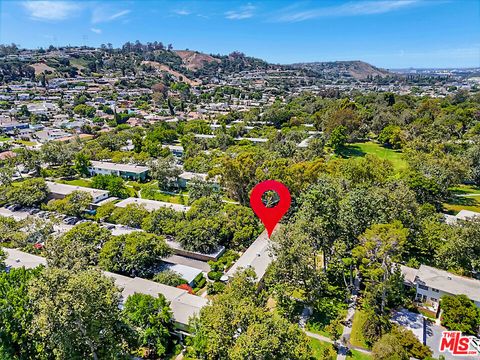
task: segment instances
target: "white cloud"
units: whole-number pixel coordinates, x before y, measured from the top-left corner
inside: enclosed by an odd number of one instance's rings
[[[246,19],[250,18],[254,16],[254,12],[256,8],[256,7],[251,4],[248,4],[236,10],[228,11],[224,14],[227,19],[235,20],[239,20]]]
[[[278,16],[276,20],[284,22],[295,22],[313,19],[321,17],[338,16],[350,16],[369,15],[386,13],[408,7],[419,3],[419,0],[383,0],[379,1],[372,1],[350,2],[338,6],[326,7],[293,12],[289,9]]]
[[[191,14],[191,12],[187,10],[183,9],[178,9],[180,10],[174,10],[173,13],[175,13],[177,15],[183,16],[187,16]]]
[[[93,24],[105,22],[109,22],[123,17],[131,12],[132,11],[128,9],[115,12],[111,13],[113,12],[109,9],[107,8],[97,8],[93,10],[91,22],[93,23]]]
[[[32,19],[39,20],[64,20],[69,18],[73,16],[81,7],[77,4],[72,2],[60,1],[27,1],[22,3],[22,4],[25,9],[29,14]]]
[[[97,34],[101,34],[102,32],[102,30],[97,28],[93,28],[93,26],[90,30],[95,33]]]

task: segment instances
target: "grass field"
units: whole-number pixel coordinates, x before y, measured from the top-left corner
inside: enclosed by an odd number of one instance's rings
[[[454,214],[458,213],[462,209],[478,212],[480,212],[480,187],[472,185],[460,185],[450,189],[455,196],[446,203],[444,203],[444,207],[447,212]]]
[[[480,188],[479,186],[471,185],[463,185],[463,184],[458,186],[450,188],[450,191],[457,195],[465,195],[476,194],[480,195]]]
[[[367,317],[366,313],[358,309],[355,313],[352,325],[351,337],[350,338],[350,343],[355,346],[364,348],[368,349],[368,347],[363,336],[362,331],[363,326],[367,318]]]
[[[187,204],[189,199],[185,196],[179,195],[173,195],[164,193],[160,191],[157,191],[153,197],[145,197],[142,192],[141,197],[143,198],[153,200],[166,202],[180,204]]]
[[[403,159],[401,151],[390,149],[384,147],[379,144],[372,142],[365,142],[363,143],[353,143],[348,145],[345,150],[341,151],[341,155],[345,157],[362,157],[368,154],[372,154],[378,156],[379,158],[386,159],[392,162],[395,170],[400,171],[406,169],[408,163]]]
[[[0,136],[0,142],[3,142],[11,140],[11,138],[9,137],[4,136]]]
[[[333,349],[333,345],[329,343],[321,341],[317,339],[311,338],[309,338],[311,349],[312,347],[313,354],[313,358],[316,359],[324,359],[324,353],[325,349],[329,348]]]
[[[62,180],[58,182],[62,183],[77,186],[87,187],[90,188],[91,186],[91,181],[86,179],[76,179],[72,180]]]
[[[348,355],[347,358],[347,360],[371,360],[372,358],[372,356],[361,352],[357,350],[352,350],[352,355]]]

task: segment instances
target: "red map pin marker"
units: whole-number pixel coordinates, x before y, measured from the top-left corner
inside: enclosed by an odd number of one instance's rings
[[[287,187],[283,184],[277,181],[272,180],[268,180],[257,184],[253,189],[250,198],[250,204],[253,210],[265,226],[269,239],[275,227],[288,210],[291,204],[291,196]],[[280,199],[277,205],[271,208],[265,206],[262,201],[262,197],[264,193],[271,190],[276,192]]]

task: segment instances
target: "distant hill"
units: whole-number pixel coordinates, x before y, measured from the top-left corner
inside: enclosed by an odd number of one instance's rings
[[[195,71],[204,67],[204,65],[210,63],[214,62],[218,63],[221,61],[218,59],[213,57],[213,56],[194,51],[186,50],[175,50],[176,54],[181,57],[183,64],[187,69]]]
[[[172,45],[166,46],[159,42],[143,44],[137,41],[133,43],[129,41],[117,49],[103,45],[99,48],[70,46],[66,47],[30,50],[9,46],[3,47],[4,51],[0,53],[0,80],[9,81],[25,77],[33,79],[43,73],[48,78],[61,76],[71,78],[109,73],[124,76],[134,76],[143,70],[148,74],[167,74],[177,80],[184,81],[192,85],[213,82],[246,75],[247,79],[269,77],[268,73],[284,74],[277,79],[294,78],[312,81],[342,82],[351,80],[358,81],[374,79],[382,79],[387,81],[396,74],[361,61],[312,62],[287,65],[273,64],[258,58],[248,56],[241,52],[235,51],[227,55],[207,54],[190,50],[173,50]]]
[[[339,77],[343,76],[350,77],[360,80],[363,80],[369,77],[384,77],[394,75],[386,70],[378,68],[372,65],[362,61],[335,61],[333,62],[321,62],[299,63],[290,65],[293,67],[312,71],[320,75]]]

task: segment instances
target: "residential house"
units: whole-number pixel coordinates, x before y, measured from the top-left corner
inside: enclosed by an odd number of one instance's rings
[[[4,132],[5,133],[17,130],[24,129],[28,129],[30,124],[26,123],[20,123],[16,121],[12,120],[8,120],[4,118],[0,121],[0,131]]]
[[[115,204],[116,207],[124,208],[129,205],[134,204],[140,205],[145,207],[145,209],[149,211],[153,211],[157,210],[161,208],[169,208],[178,211],[186,212],[191,208],[184,205],[153,200],[138,198],[129,197]]]
[[[126,179],[137,180],[144,181],[147,177],[149,168],[145,166],[136,165],[132,164],[122,164],[109,162],[99,161],[91,161],[91,164],[88,169],[91,175],[96,175],[100,174],[107,175],[114,175],[122,177]]]
[[[184,148],[180,145],[162,145],[162,148],[168,148],[175,157],[180,158],[183,156],[184,152]]]
[[[239,269],[251,269],[256,273],[256,282],[261,282],[265,274],[268,267],[273,260],[270,251],[270,242],[266,229],[259,236],[241,256],[233,266],[228,271],[226,275],[228,278],[232,278]]]
[[[109,196],[109,192],[105,190],[96,189],[79,186],[58,183],[47,181],[47,185],[49,190],[51,199],[62,199],[75,191],[80,191],[88,193],[92,196],[92,203],[95,204],[99,202],[108,198]]]
[[[423,303],[437,311],[439,306],[442,295],[459,295],[464,294],[473,301],[480,308],[480,281],[475,279],[456,275],[446,271],[425,265],[421,265],[419,269],[415,269],[404,266],[401,266],[401,271],[404,276],[406,284],[416,288],[416,300]]]
[[[191,318],[199,313],[202,307],[208,305],[208,300],[202,297],[190,294],[185,290],[137,277],[133,278],[108,272],[104,272],[105,275],[113,279],[117,287],[122,289],[122,302],[125,302],[129,296],[138,293],[146,294],[155,297],[161,294],[165,297],[170,304],[176,329],[181,333],[189,330],[189,323]],[[34,255],[14,249],[4,249],[7,255],[5,262],[8,268],[17,268],[24,267],[27,269],[35,268],[41,265],[47,266],[46,258]]]

